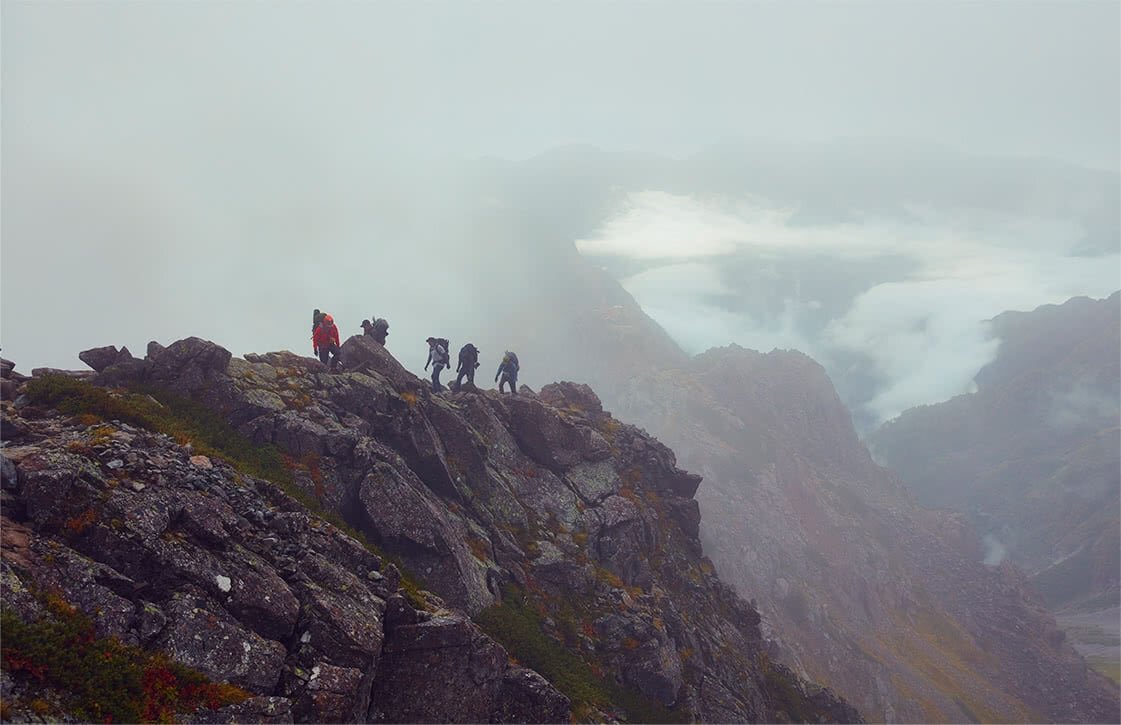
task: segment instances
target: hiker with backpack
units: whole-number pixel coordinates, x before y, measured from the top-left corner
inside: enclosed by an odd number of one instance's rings
[[[520,367],[516,354],[510,351],[506,351],[496,373],[495,381],[499,383],[499,389],[500,393],[504,392],[503,387],[505,384],[509,384],[511,393],[517,395],[517,377]],[[498,380],[501,375],[501,381]]]
[[[388,333],[388,322],[383,318],[373,318],[373,322],[370,320],[363,320],[361,326],[364,332],[364,335],[372,337],[374,341],[384,346],[386,342],[386,337]]]
[[[313,344],[313,350],[323,364],[328,365],[331,372],[336,371],[340,346],[340,341],[338,329],[330,314],[323,314],[320,323],[315,327],[312,338]]]
[[[468,383],[474,387],[474,374],[475,370],[479,365],[478,359],[479,351],[471,342],[461,348],[458,355],[457,376],[452,388],[454,390],[460,389],[462,379],[466,377]]]
[[[432,388],[433,392],[439,392],[443,390],[442,386],[439,380],[439,376],[443,369],[449,365],[450,361],[450,357],[448,351],[449,343],[448,339],[440,338],[428,337],[426,341],[429,346],[429,356],[424,368],[427,372],[430,363],[433,367],[432,378]]]
[[[388,322],[383,318],[376,318],[372,317],[371,329],[373,333],[369,333],[374,337],[375,341],[383,346],[385,345],[389,327]]]

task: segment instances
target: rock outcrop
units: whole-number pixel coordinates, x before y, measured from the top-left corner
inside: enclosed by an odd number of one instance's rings
[[[89,426],[27,405],[18,409],[4,403],[3,559],[4,605],[30,622],[42,609],[30,592],[54,592],[94,619],[97,635],[157,650],[215,680],[232,683],[260,697],[215,713],[197,715],[202,722],[263,721],[567,721],[568,699],[530,671],[510,663],[507,652],[462,615],[442,608],[438,599],[409,601],[399,589],[399,570],[333,526],[315,517],[269,482],[238,473],[221,461],[191,454],[168,436],[118,422]],[[458,676],[468,661],[473,685],[459,688],[456,700],[431,698],[432,677],[402,677],[400,672],[419,665],[408,644],[422,640],[424,670]]]
[[[29,557],[5,558],[5,573],[33,587],[50,587],[41,552],[62,547],[74,571],[63,590],[75,605],[94,614],[103,632],[163,651],[216,679],[238,684],[299,721],[551,721],[571,718],[589,719],[674,717],[700,721],[859,721],[859,713],[827,691],[806,685],[765,655],[757,612],[717,579],[698,539],[697,477],[677,468],[673,452],[638,429],[613,419],[588,387],[564,382],[514,396],[481,391],[434,396],[382,348],[356,336],[341,347],[345,373],[330,374],[319,362],[284,352],[234,358],[217,345],[195,338],[150,348],[146,360],[125,359],[102,368],[96,384],[151,393],[173,407],[178,395],[217,413],[256,446],[281,450],[303,496],[340,515],[381,549],[399,558],[434,592],[419,603],[400,590],[398,569],[311,514],[269,482],[239,474],[218,459],[194,455],[165,436],[118,422],[91,427],[29,404],[5,405],[5,458],[14,468],[14,486],[5,488],[5,515],[27,532]],[[584,699],[574,704],[554,687],[558,682]],[[511,655],[528,660],[538,671],[511,664]],[[514,644],[509,652],[485,632]]]

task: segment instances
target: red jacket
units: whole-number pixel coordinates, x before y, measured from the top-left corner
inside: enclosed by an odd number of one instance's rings
[[[329,328],[322,324],[316,328],[313,337],[313,347],[317,350],[321,347],[328,347],[332,341],[335,346],[339,346],[340,342],[338,328],[334,323],[330,323]]]

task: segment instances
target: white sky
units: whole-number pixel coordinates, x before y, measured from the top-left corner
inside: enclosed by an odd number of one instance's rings
[[[315,306],[329,306],[354,323],[395,303],[391,342],[419,338],[453,318],[443,293],[455,277],[431,262],[447,250],[418,244],[407,232],[457,218],[461,181],[439,172],[457,159],[488,155],[517,159],[572,143],[681,156],[730,140],[820,141],[849,136],[918,138],[973,153],[1043,156],[1110,170],[1121,167],[1121,2],[1051,2],[456,2],[27,2],[0,2],[0,345],[25,370],[38,365],[77,367],[76,351],[93,345],[126,343],[137,353],[148,339],[170,340],[197,333],[239,352],[308,347],[300,320]],[[786,234],[784,210],[765,210],[762,218],[724,211],[706,220],[713,243],[738,244],[742,225]],[[799,232],[785,239],[811,246],[836,235]],[[464,244],[464,230],[448,229],[448,247]],[[408,271],[369,282],[371,269]],[[875,249],[883,240],[860,237]]]

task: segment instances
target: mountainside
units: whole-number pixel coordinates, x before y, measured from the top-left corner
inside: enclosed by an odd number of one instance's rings
[[[242,702],[194,720],[553,721],[565,720],[854,721],[860,715],[828,691],[801,682],[765,653],[757,612],[718,580],[698,541],[697,476],[679,470],[670,449],[604,411],[588,387],[564,383],[511,397],[477,391],[437,396],[370,339],[356,336],[342,346],[343,373],[329,374],[319,362],[284,352],[233,358],[227,350],[196,338],[150,347],[144,361],[111,347],[87,351],[81,357],[99,372],[88,381],[40,370],[28,383],[4,368],[4,606],[32,633],[49,628],[50,617],[90,617],[98,639],[111,635],[143,652],[158,651],[214,680],[243,687]],[[5,640],[4,700],[11,707],[75,712],[74,695],[32,645],[12,651]],[[396,556],[433,595],[385,560]],[[149,670],[143,670],[143,712],[149,712]]]
[[[1118,443],[1121,403],[1121,292],[1105,300],[1073,299],[1060,306],[1048,305],[1029,313],[1008,312],[992,320],[993,335],[1002,341],[997,359],[977,374],[977,391],[940,404],[911,410],[877,430],[868,440],[878,456],[897,471],[921,503],[966,512],[980,531],[992,535],[1018,565],[1038,574],[1042,594],[1057,607],[1092,598],[1117,606],[1121,542],[1121,460]],[[1084,567],[1078,575],[1060,576],[1055,567]]]
[[[1047,305],[1030,312],[1008,312],[992,320],[992,334],[1002,342],[997,358],[976,375],[977,391],[940,404],[912,409],[875,431],[868,439],[876,454],[898,471],[917,499],[926,505],[964,512],[987,540],[990,560],[1006,555],[1032,575],[1032,585],[1054,610],[1073,616],[1069,630],[1088,654],[1107,658],[1115,673],[1118,659],[1118,607],[1121,602],[1121,412],[1121,292],[1102,300],[1075,298],[1062,305]],[[1085,619],[1100,612],[1101,627]]]
[[[985,567],[983,544],[963,517],[918,508],[905,488],[870,458],[822,367],[800,353],[775,351],[766,355],[733,346],[699,355],[686,367],[637,376],[620,395],[615,409],[641,422],[678,451],[682,464],[706,478],[700,493],[703,545],[723,578],[758,603],[767,634],[778,639],[787,658],[802,672],[839,690],[872,719],[908,721],[1014,720],[1115,721],[1118,715],[1117,689],[1084,665],[1014,566]]]

